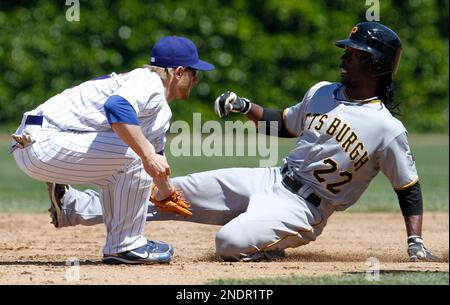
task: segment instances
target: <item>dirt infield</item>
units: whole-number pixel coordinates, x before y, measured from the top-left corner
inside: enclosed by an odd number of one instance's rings
[[[367,272],[366,259],[375,256],[380,262],[381,270],[426,271],[448,271],[449,233],[449,213],[429,213],[425,215],[423,235],[427,245],[434,253],[444,257],[445,263],[411,263],[407,260],[404,224],[401,215],[393,214],[364,214],[343,212],[333,215],[323,233],[316,241],[306,246],[288,250],[286,259],[274,262],[246,263],[227,263],[214,259],[214,236],[219,227],[172,221],[148,223],[145,236],[173,243],[175,250],[175,255],[171,265],[125,266],[105,266],[100,263],[101,249],[106,234],[103,226],[65,228],[56,230],[50,225],[48,216],[41,214],[0,214],[0,252],[0,284],[202,284],[211,279],[227,278],[242,279],[285,277],[293,275],[302,276],[338,275],[350,272]],[[66,261],[71,258],[79,259],[79,269],[66,265]]]

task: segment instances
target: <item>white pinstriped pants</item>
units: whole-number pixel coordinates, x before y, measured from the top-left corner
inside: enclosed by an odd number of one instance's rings
[[[140,159],[113,131],[107,132],[87,132],[83,133],[61,132],[48,125],[44,120],[43,126],[31,125],[24,126],[23,121],[16,133],[20,133],[25,129],[30,132],[35,142],[29,147],[22,149],[16,149],[13,154],[19,167],[32,178],[43,181],[71,184],[82,184],[95,185],[99,187],[99,197],[102,208],[103,219],[107,229],[107,238],[103,250],[103,254],[112,254],[132,250],[146,244],[147,240],[143,235],[151,183],[151,178],[144,169]]]

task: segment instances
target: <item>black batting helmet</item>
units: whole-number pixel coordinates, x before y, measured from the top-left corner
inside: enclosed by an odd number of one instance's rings
[[[402,49],[402,44],[397,34],[386,26],[376,22],[363,22],[354,26],[348,39],[336,41],[335,45],[341,48],[349,47],[363,51],[371,54],[372,60],[370,72],[376,75],[383,75],[389,73],[394,74],[397,70]]]

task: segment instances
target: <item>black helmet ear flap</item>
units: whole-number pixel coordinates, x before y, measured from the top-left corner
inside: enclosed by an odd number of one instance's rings
[[[372,65],[374,70],[375,70],[377,75],[381,72],[382,66],[381,62],[377,60],[374,60]]]
[[[361,57],[361,62],[365,68],[368,72],[375,75],[379,75],[380,72],[382,68],[382,63],[378,60],[371,54],[367,52],[364,52],[364,54],[362,58]]]

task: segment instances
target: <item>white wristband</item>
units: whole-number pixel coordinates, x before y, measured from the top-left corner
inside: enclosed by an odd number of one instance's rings
[[[248,109],[244,112],[241,113],[246,114],[250,111],[252,104],[251,102],[248,102]]]

